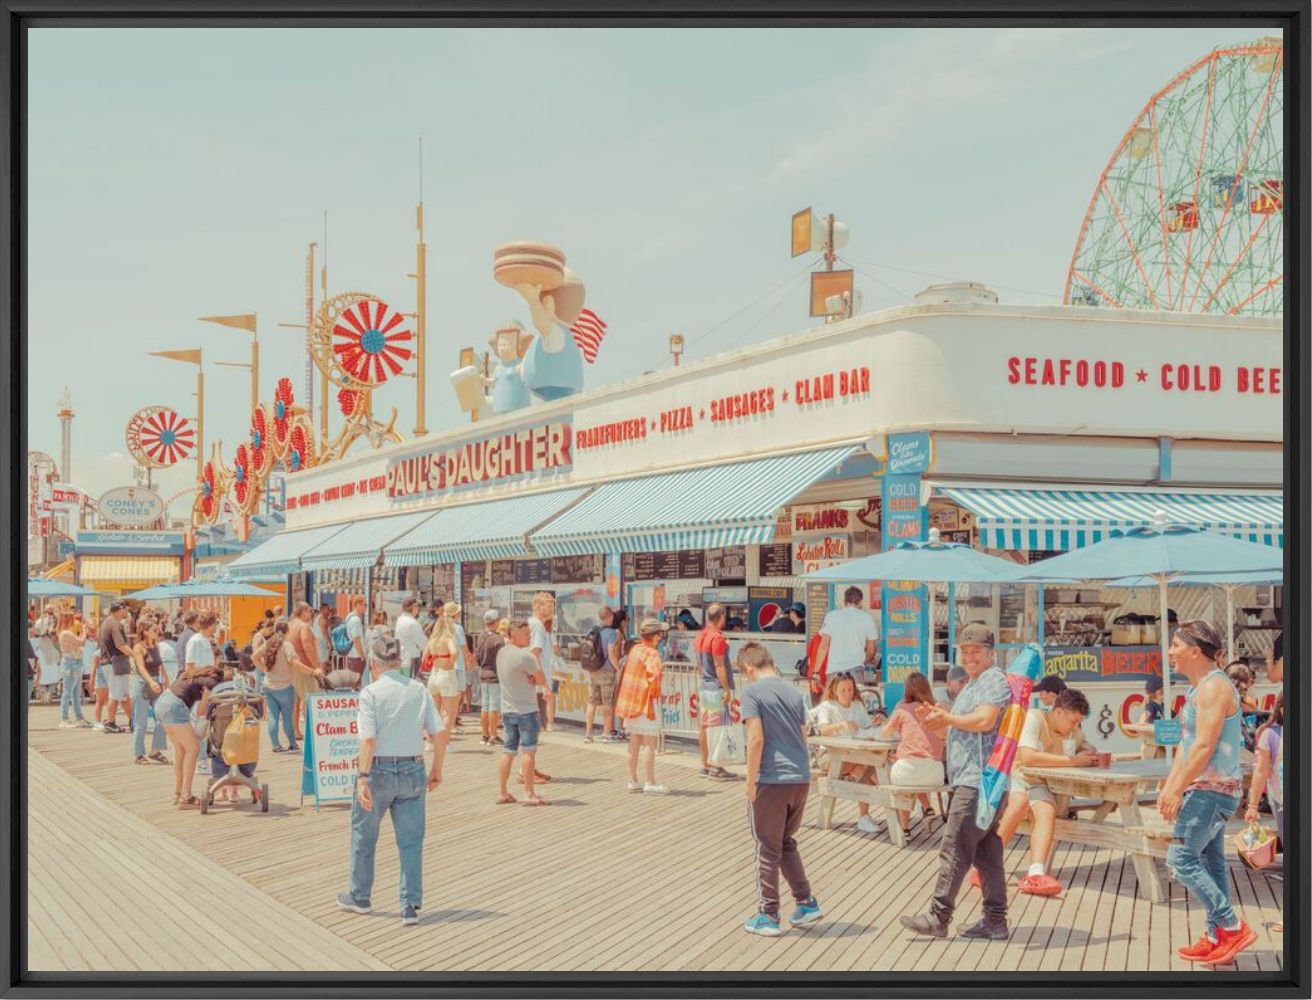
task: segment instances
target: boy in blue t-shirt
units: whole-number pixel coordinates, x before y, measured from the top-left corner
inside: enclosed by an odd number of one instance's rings
[[[757,642],[745,643],[738,657],[738,667],[750,681],[741,693],[741,710],[747,732],[747,797],[750,803],[751,831],[756,843],[758,897],[758,912],[743,923],[749,933],[777,937],[781,932],[779,914],[779,875],[781,870],[798,905],[788,920],[792,926],[814,922],[823,915],[808,882],[795,838],[801,824],[810,782],[810,765],[805,733],[807,704],[802,692],[780,676],[769,651]]]

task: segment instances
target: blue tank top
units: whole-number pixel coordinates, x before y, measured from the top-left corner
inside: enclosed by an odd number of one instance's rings
[[[1224,672],[1216,669],[1203,678],[1199,685],[1190,687],[1181,717],[1182,732],[1180,753],[1188,754],[1197,735],[1197,693],[1202,683],[1217,675],[1229,684],[1235,696],[1234,710],[1225,719],[1214,750],[1203,771],[1186,790],[1205,790],[1239,798],[1241,790],[1240,750],[1241,746],[1241,714],[1238,694]]]

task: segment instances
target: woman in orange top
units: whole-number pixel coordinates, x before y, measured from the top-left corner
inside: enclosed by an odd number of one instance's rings
[[[664,623],[650,618],[643,621],[639,630],[641,641],[630,651],[616,698],[615,712],[630,735],[628,791],[654,795],[667,793],[669,788],[656,782],[654,771],[656,740],[653,723],[660,708],[660,689],[663,667],[658,648],[669,627]],[[645,785],[638,781],[638,760],[640,752],[645,746],[647,752]]]

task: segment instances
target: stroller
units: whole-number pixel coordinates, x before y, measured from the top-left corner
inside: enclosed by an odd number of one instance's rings
[[[233,718],[234,710],[240,705],[250,710],[258,722],[265,720],[266,708],[264,697],[246,689],[244,685],[237,685],[211,695],[206,714],[206,735],[212,770],[228,767],[228,771],[220,777],[211,777],[201,797],[200,812],[205,815],[215,803],[215,793],[234,785],[244,787],[251,792],[253,804],[258,803],[261,812],[267,813],[269,808],[269,795],[268,784],[258,782],[254,776],[257,761],[229,766],[224,759],[222,751],[225,734]]]

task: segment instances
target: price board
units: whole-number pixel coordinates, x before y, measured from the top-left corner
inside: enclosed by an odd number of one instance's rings
[[[698,579],[705,578],[706,573],[705,550],[685,550],[679,552],[679,571],[678,575],[680,579]]]
[[[580,583],[593,583],[601,579],[601,556],[594,554],[554,557],[551,561],[551,582],[557,584]]]
[[[705,577],[714,580],[737,580],[746,578],[746,546],[729,546],[728,547],[709,549],[705,551]]]
[[[544,559],[520,560],[515,562],[515,586],[528,586],[540,584],[550,584],[552,580],[552,561],[549,557]]]
[[[502,587],[513,586],[515,582],[515,560],[493,560],[490,564],[490,585],[494,587]]]
[[[761,577],[786,577],[792,575],[792,547],[790,543],[785,542],[760,546],[758,557],[758,572]]]

